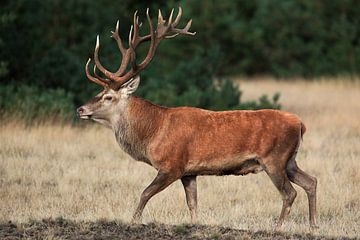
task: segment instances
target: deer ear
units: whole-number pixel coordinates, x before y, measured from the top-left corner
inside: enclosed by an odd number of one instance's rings
[[[121,91],[126,94],[129,95],[136,91],[139,85],[140,81],[140,76],[138,75],[136,76],[127,82],[121,87]]]

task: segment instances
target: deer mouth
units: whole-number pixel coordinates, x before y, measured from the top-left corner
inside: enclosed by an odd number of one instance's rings
[[[86,114],[88,115],[83,114],[85,115],[79,115],[80,119],[91,119],[92,118],[92,114]]]
[[[91,119],[93,114],[93,112],[84,106],[81,106],[83,107],[79,107],[77,110],[77,113],[80,119]]]

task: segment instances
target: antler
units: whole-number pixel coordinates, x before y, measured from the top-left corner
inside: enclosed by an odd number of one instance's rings
[[[122,40],[119,35],[119,21],[117,21],[115,30],[111,36],[116,41],[122,56],[122,61],[117,71],[115,72],[111,72],[104,68],[100,62],[99,57],[99,50],[100,46],[99,41],[99,35],[97,38],[94,54],[95,65],[94,68],[94,73],[95,77],[90,74],[88,69],[91,59],[90,57],[85,67],[85,68],[88,79],[104,87],[109,87],[115,89],[119,89],[122,85],[135,76],[141,71],[150,63],[161,40],[165,38],[172,38],[180,34],[187,35],[195,35],[197,32],[189,32],[193,20],[191,19],[183,29],[176,28],[182,16],[182,10],[180,6],[179,8],[178,14],[174,22],[172,19],[174,10],[173,8],[167,21],[163,19],[160,9],[158,15],[158,21],[156,30],[155,31],[149,13],[149,9],[147,9],[146,13],[150,34],[143,36],[139,36],[139,30],[142,24],[139,24],[139,19],[137,15],[137,10],[134,14],[133,24],[130,29],[128,41],[129,48],[125,48]],[[140,64],[136,64],[136,53],[135,51],[137,46],[142,43],[151,40],[149,49],[146,56]],[[107,77],[105,78],[101,77],[95,72],[97,67],[101,73]],[[127,72],[125,72],[129,64],[131,64],[131,69]]]

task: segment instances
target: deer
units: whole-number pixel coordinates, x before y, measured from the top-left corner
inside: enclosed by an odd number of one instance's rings
[[[91,75],[88,66],[93,58],[89,58],[85,66],[85,73],[89,80],[103,87],[102,91],[85,104],[77,109],[78,116],[82,119],[93,120],[111,129],[114,133],[118,144],[134,160],[144,162],[157,170],[157,175],[141,194],[140,200],[131,221],[137,223],[141,221],[141,217],[146,204],[151,198],[177,180],[181,180],[184,190],[192,222],[197,222],[197,176],[208,175],[241,175],[254,174],[265,171],[282,196],[282,210],[274,229],[279,230],[290,210],[297,193],[291,183],[298,185],[305,190],[308,198],[310,228],[317,228],[316,193],[317,179],[299,168],[296,161],[296,156],[306,128],[298,116],[284,111],[267,109],[259,110],[245,110],[213,111],[192,107],[163,107],[133,95],[140,83],[139,73],[145,69],[152,60],[159,44],[164,39],[173,38],[179,35],[193,36],[197,32],[190,32],[191,19],[183,29],[177,27],[182,16],[182,10],[180,6],[177,15],[173,21],[174,9],[165,21],[159,9],[157,25],[155,30],[147,8],[146,16],[149,27],[149,34],[142,36],[138,33],[141,26],[136,10],[128,38],[128,49],[119,35],[119,20],[111,36],[115,40],[122,55],[122,61],[117,71],[111,72],[102,65],[99,59],[99,34],[97,38],[93,57],[95,64]],[[136,59],[136,47],[149,40],[150,44],[146,55],[140,64]]]

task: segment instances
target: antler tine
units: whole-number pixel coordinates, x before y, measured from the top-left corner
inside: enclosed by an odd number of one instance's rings
[[[182,15],[182,9],[179,5],[178,14],[175,20],[172,25],[174,27],[176,27],[180,20]]]
[[[172,8],[168,21],[168,26],[171,26],[172,24],[172,20],[173,16],[174,8]]]
[[[94,75],[95,77],[103,82],[109,83],[108,82],[108,80],[101,77],[96,73],[96,65],[94,65],[93,70]]]
[[[89,58],[85,66],[85,71],[86,75],[89,80],[94,82],[95,83],[104,87],[107,87],[108,85],[108,83],[101,80],[99,80],[103,78],[97,78],[92,76],[89,71],[89,64],[91,60],[91,58]]]
[[[130,49],[132,46],[132,37],[133,39],[132,34],[133,30],[133,26],[132,24],[129,32],[128,42]]]
[[[134,24],[133,22],[134,29],[134,33],[132,41],[134,42],[135,40],[138,36],[139,27],[138,20],[137,11],[138,13],[137,9],[134,14],[134,20],[133,18]]]
[[[129,34],[129,47],[128,51],[130,56],[130,60],[132,68],[133,69],[135,70],[137,67],[135,58],[136,54],[134,45],[133,44],[133,39],[132,34],[133,30],[133,26],[132,24]],[[134,28],[134,42],[135,40],[136,35],[135,30],[135,26]]]
[[[158,11],[158,26],[159,24],[164,25],[165,23],[165,19],[164,21],[160,8]]]
[[[115,31],[111,31],[112,35],[110,36],[115,39],[122,54],[124,55],[126,51],[126,50],[119,35],[119,20],[117,20]]]
[[[182,34],[194,36],[197,33],[195,32],[189,32],[190,26],[191,28],[192,20],[193,19],[190,19],[186,26],[182,29],[174,28],[172,28],[172,31],[176,33],[174,35],[166,36],[166,38],[171,38],[177,36],[178,34]]]
[[[175,34],[167,36],[164,37],[167,39],[173,38],[179,35],[181,33],[175,33]]]
[[[96,44],[95,48],[94,55],[95,64],[100,71],[107,77],[111,79],[112,75],[112,73],[111,73],[105,69],[102,65],[99,60],[99,56],[98,55],[100,46],[99,39],[99,35],[97,35]]]
[[[186,34],[193,35],[197,34],[195,33],[197,32],[189,32],[190,28],[192,24],[192,19],[189,20],[189,21],[183,30],[184,30]]]

